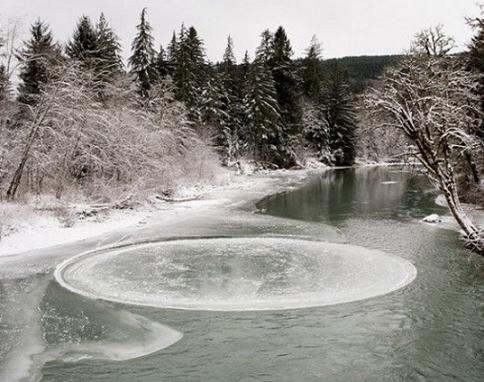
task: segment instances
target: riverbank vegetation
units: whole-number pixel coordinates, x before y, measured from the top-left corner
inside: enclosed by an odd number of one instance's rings
[[[168,194],[181,185],[211,183],[228,168],[243,173],[244,162],[251,161],[259,168],[277,169],[303,167],[307,158],[315,158],[328,166],[352,166],[356,160],[377,162],[415,157],[421,162],[428,175],[444,194],[451,211],[463,230],[470,246],[481,252],[484,248],[484,232],[461,210],[460,201],[467,201],[483,205],[484,145],[483,111],[484,25],[481,17],[470,21],[477,32],[466,53],[453,54],[453,40],[445,35],[441,27],[429,29],[418,34],[411,51],[406,55],[323,60],[321,46],[316,37],[311,40],[303,57],[295,57],[284,27],[261,32],[259,45],[253,53],[246,52],[242,62],[237,62],[234,53],[234,41],[228,35],[226,50],[219,62],[213,63],[207,59],[203,40],[194,27],[182,25],[167,44],[155,43],[147,9],[142,9],[127,63],[123,61],[118,37],[102,13],[96,23],[84,15],[80,18],[68,43],[56,42],[53,33],[45,22],[38,20],[31,27],[27,39],[21,41],[17,23],[3,28],[0,40],[0,198],[11,201],[49,193],[59,199],[81,194],[91,200],[116,202],[147,192]]]
[[[417,159],[423,166],[425,172],[444,195],[450,211],[462,230],[469,246],[478,251],[484,253],[484,228],[477,226],[465,212],[461,205],[461,199],[469,198],[473,194],[479,204],[483,202],[484,190],[482,179],[484,172],[484,133],[482,121],[482,66],[477,65],[484,59],[483,20],[478,18],[479,33],[471,44],[470,55],[451,55],[455,40],[445,34],[441,26],[425,30],[417,34],[411,50],[398,65],[388,69],[378,82],[366,95],[365,108],[369,113],[368,119],[372,128],[388,130],[398,136],[404,135],[409,144],[409,154]]]

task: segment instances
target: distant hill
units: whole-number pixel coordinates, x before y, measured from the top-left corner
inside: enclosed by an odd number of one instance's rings
[[[404,56],[398,55],[384,55],[380,56],[354,56],[324,60],[322,63],[322,73],[330,71],[332,66],[338,65],[347,71],[353,91],[360,92],[365,88],[368,82],[375,79],[382,74],[386,67],[396,64]]]

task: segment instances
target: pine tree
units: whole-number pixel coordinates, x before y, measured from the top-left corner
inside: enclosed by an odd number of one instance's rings
[[[329,126],[322,109],[319,104],[316,104],[312,102],[307,102],[303,108],[302,122],[303,126],[303,132],[304,136],[311,145],[317,152],[320,160],[321,161],[327,164],[331,164],[329,144]]]
[[[162,45],[161,44],[156,58],[156,62],[155,66],[159,76],[162,79],[166,77],[169,74],[170,70],[170,66],[168,60],[167,60],[165,52]]]
[[[248,136],[249,144],[254,148],[256,156],[261,160],[274,163],[280,165],[284,165],[284,159],[280,154],[284,149],[281,145],[281,138],[282,130],[280,119],[279,107],[276,98],[276,92],[271,73],[266,66],[262,58],[255,60],[250,67],[247,80],[244,105],[247,122]]]
[[[225,78],[229,78],[233,80],[235,77],[235,73],[236,59],[233,50],[233,41],[230,35],[229,35],[227,39],[227,46],[224,53],[223,58],[223,70],[225,77]]]
[[[176,60],[178,48],[178,42],[175,31],[173,31],[172,39],[171,40],[167,48],[166,59],[166,60],[168,64],[168,72],[173,78],[175,70],[176,66]]]
[[[147,97],[152,85],[156,80],[157,76],[154,66],[155,57],[156,53],[153,47],[153,42],[154,38],[151,34],[152,28],[146,18],[146,8],[143,8],[141,13],[140,22],[137,26],[138,33],[132,44],[132,54],[129,59],[130,71],[134,76],[136,82],[137,82],[139,94],[143,97]]]
[[[327,123],[329,131],[329,147],[331,151],[333,165],[342,166],[354,165],[355,155],[357,121],[355,116],[354,107],[347,79],[347,74],[338,67],[334,67],[325,88],[322,99],[322,111]]]
[[[31,105],[35,103],[36,99],[40,92],[43,85],[47,83],[49,78],[49,69],[56,64],[56,60],[60,57],[59,47],[53,43],[53,36],[49,29],[48,25],[37,19],[31,27],[31,36],[30,40],[24,42],[24,47],[19,53],[21,65],[19,75],[21,81],[18,88],[19,96],[18,95],[19,102]]]
[[[200,100],[199,96],[203,83],[205,62],[204,55],[203,42],[198,36],[197,32],[194,27],[190,27],[187,32],[183,24],[178,39],[178,48],[176,52],[174,79],[177,89],[177,98],[185,103],[189,110],[190,118],[194,121],[200,120],[199,105]]]
[[[250,64],[250,58],[247,50],[246,49],[241,65],[240,69],[240,73],[241,83],[243,84],[246,82],[249,70]]]
[[[96,74],[100,82],[111,82],[118,74],[122,72],[123,68],[122,60],[120,54],[121,50],[121,46],[119,42],[119,38],[109,25],[103,13],[102,12],[96,27],[97,41],[97,47],[98,51],[97,55]]]
[[[82,16],[78,22],[72,38],[68,43],[66,49],[66,53],[71,59],[79,61],[83,66],[89,69],[94,69],[97,63],[97,59],[99,55],[98,46],[98,38],[96,30],[87,16]]]
[[[299,100],[298,88],[298,84],[295,67],[291,57],[293,53],[290,42],[283,27],[279,27],[274,35],[271,58],[269,60],[269,67],[271,68],[277,94],[277,99],[281,113],[282,121],[284,128],[284,132],[287,136],[284,140],[288,140],[293,136],[300,132],[302,113]]]
[[[216,145],[221,149],[225,164],[233,162],[235,158],[234,136],[230,127],[230,119],[229,110],[227,110],[227,102],[228,96],[224,88],[222,76],[216,72],[205,84],[201,95],[200,110],[203,125],[210,127],[215,128],[214,135]]]
[[[310,100],[315,103],[319,103],[321,96],[321,46],[315,35],[313,36],[310,45],[306,51],[306,55],[303,60],[302,65],[302,87],[304,95]]]
[[[236,59],[233,50],[233,41],[229,34],[227,41],[227,46],[223,56],[221,82],[224,92],[224,96],[222,99],[223,109],[226,113],[226,119],[224,123],[225,131],[223,132],[224,146],[227,153],[227,157],[233,162],[238,158],[239,154],[241,126],[244,115],[243,106],[243,92],[237,83],[236,70],[237,72]]]
[[[264,30],[261,35],[261,41],[259,45],[256,50],[256,59],[266,64],[267,64],[272,57],[273,49],[273,41],[274,37],[269,30]]]

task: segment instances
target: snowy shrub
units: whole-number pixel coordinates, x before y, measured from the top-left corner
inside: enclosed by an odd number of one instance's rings
[[[18,142],[9,146],[6,159],[0,159],[8,163],[6,167],[9,176],[0,177],[4,189],[8,188],[8,196],[13,197],[17,191],[52,192],[59,198],[69,189],[82,189],[85,193],[97,196],[105,195],[106,189],[114,190],[118,198],[125,194],[135,194],[145,190],[176,187],[179,182],[200,182],[214,175],[217,170],[218,159],[199,138],[188,121],[184,106],[170,96],[169,90],[161,88],[158,93],[151,98],[149,103],[141,102],[129,82],[120,79],[118,86],[112,85],[103,92],[112,95],[107,101],[100,102],[91,74],[72,65],[59,68],[57,79],[47,86],[35,106],[28,109],[22,125],[13,132],[15,137],[8,142]],[[203,161],[203,172],[199,169]]]

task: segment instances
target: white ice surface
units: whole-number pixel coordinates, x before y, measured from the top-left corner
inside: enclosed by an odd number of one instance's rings
[[[266,238],[246,238],[182,240],[145,244],[95,253],[84,254],[66,261],[56,269],[55,276],[60,284],[71,291],[95,299],[103,299],[127,304],[153,306],[163,308],[230,311],[257,310],[280,310],[339,304],[383,295],[403,287],[415,279],[417,272],[414,266],[406,260],[377,251],[350,245],[296,239]]]

